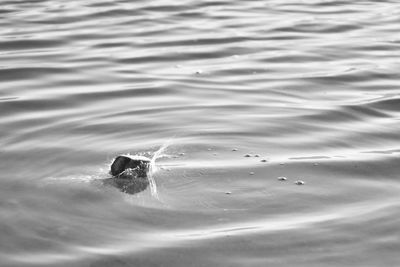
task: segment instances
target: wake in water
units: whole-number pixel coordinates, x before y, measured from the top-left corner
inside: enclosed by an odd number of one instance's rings
[[[127,157],[134,160],[143,160],[149,162],[148,168],[147,175],[141,175],[137,173],[133,172],[135,178],[120,178],[120,174],[111,178],[104,173],[108,172],[105,169],[101,168],[99,173],[95,174],[79,175],[71,175],[63,177],[48,177],[44,179],[45,183],[53,183],[53,181],[61,182],[82,182],[87,183],[92,181],[101,180],[104,184],[111,185],[118,188],[122,191],[129,194],[133,194],[138,193],[146,189],[147,185],[151,186],[150,187],[151,196],[160,201],[155,180],[154,175],[158,170],[156,163],[156,160],[164,156],[163,152],[171,145],[172,138],[163,143],[158,150],[154,152],[150,159],[144,156],[140,155],[134,155],[126,154],[121,157]],[[127,169],[120,173],[122,174],[128,171],[133,171],[128,166],[122,166]],[[116,161],[117,157],[114,161]]]
[[[164,156],[163,153],[170,144],[172,139],[171,139],[166,142],[156,151],[152,155],[151,159],[143,155],[134,155],[128,154],[117,156],[113,161],[110,167],[111,178],[106,179],[106,183],[119,188],[122,192],[130,194],[135,194],[145,190],[149,185],[150,187],[151,196],[159,200],[156,183],[153,175],[157,172],[156,160],[162,156]]]

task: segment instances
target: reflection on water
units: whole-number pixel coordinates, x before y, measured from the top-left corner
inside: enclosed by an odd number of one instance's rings
[[[127,193],[130,194],[135,194],[143,191],[146,190],[149,184],[148,178],[147,177],[145,178],[128,179],[120,178],[108,178],[103,180],[104,184],[107,185],[113,186],[121,190],[121,192]]]
[[[400,6],[394,1],[191,1],[76,1],[2,1],[0,8],[0,211],[0,266],[276,266],[396,266],[400,264],[398,255],[399,195],[400,126],[399,57],[400,40],[397,36]],[[147,156],[151,161],[148,179],[125,180],[112,178],[109,174],[110,163],[117,155],[128,154]],[[299,180],[306,182],[301,186],[295,184]]]

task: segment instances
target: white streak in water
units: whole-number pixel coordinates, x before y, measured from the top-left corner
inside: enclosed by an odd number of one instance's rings
[[[173,138],[172,138],[168,140],[156,151],[151,159],[149,171],[149,186],[150,184],[151,195],[156,198],[159,199],[159,198],[155,181],[153,177],[153,174],[157,171],[157,167],[155,163],[158,157],[159,158],[165,150],[171,143]]]

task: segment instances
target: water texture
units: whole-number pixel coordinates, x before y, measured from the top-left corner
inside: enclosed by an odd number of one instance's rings
[[[396,1],[324,1],[320,0],[288,1],[234,1],[186,0],[182,1],[70,0],[4,0],[0,5],[0,266],[97,266],[400,266],[400,260],[400,144],[400,3]],[[126,194],[102,181],[110,178],[108,170],[113,157],[125,153],[144,155],[153,159],[152,186],[136,194]]]

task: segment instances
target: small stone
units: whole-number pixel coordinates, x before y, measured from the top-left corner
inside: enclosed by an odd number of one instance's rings
[[[184,156],[186,154],[184,153],[179,153],[180,156]]]
[[[116,178],[123,178],[130,179],[136,176],[141,177],[146,177],[149,169],[151,160],[143,156],[120,155],[115,158],[110,168],[110,174]]]
[[[203,71],[202,70],[198,70],[194,73],[197,75],[199,75],[203,73]]]
[[[251,157],[251,155],[250,154],[246,154],[246,155],[243,156],[245,157]]]
[[[234,148],[233,147],[232,151],[238,151],[238,149]]]
[[[257,154],[255,154],[254,157],[261,157]]]
[[[248,173],[251,175],[252,175],[256,174],[253,172]]]
[[[209,148],[206,150],[210,151],[213,149]]]
[[[232,192],[228,191],[224,193],[228,195],[232,194]]]
[[[262,159],[261,162],[267,162],[267,160],[266,159]]]
[[[213,153],[214,156],[217,156],[217,153]]]
[[[280,181],[285,181],[288,179],[285,177],[278,177],[277,179]]]
[[[317,166],[318,166],[318,163],[315,163],[312,165]]]
[[[285,165],[285,163],[280,163],[280,165]]]
[[[304,185],[305,183],[305,182],[301,180],[298,180],[294,182],[296,185]]]

